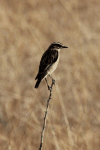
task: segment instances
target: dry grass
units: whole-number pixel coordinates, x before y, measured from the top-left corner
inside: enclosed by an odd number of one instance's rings
[[[34,79],[38,70],[39,61],[43,52],[44,52],[51,42],[58,41],[69,47],[67,50],[63,50],[61,54],[59,66],[53,75],[58,82],[53,90],[53,96],[50,104],[45,133],[43,148],[43,150],[100,150],[100,25],[99,0],[68,1],[64,0],[47,1],[43,0],[39,1],[25,0],[0,0],[0,150],[36,150],[39,148],[40,140],[40,134],[42,129],[44,113],[46,106],[46,101],[48,98],[48,91],[44,80],[41,84],[38,90],[34,89],[35,81]]]

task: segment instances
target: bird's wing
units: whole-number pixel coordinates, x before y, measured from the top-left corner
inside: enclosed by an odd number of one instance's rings
[[[58,57],[58,51],[56,50],[50,50],[52,51],[48,50],[43,54],[43,55],[41,59],[39,69],[39,73],[41,73],[46,72],[51,65],[56,62],[56,61]]]

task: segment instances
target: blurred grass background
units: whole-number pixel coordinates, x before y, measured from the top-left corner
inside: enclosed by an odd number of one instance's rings
[[[100,4],[99,0],[77,0],[73,1],[59,0],[51,0],[47,1],[43,0],[0,0],[0,150],[36,150],[39,148],[40,140],[40,136],[43,124],[44,113],[46,108],[46,104],[49,94],[45,81],[43,81],[38,89],[34,89],[35,81],[35,77],[38,71],[38,67],[41,56],[52,42],[60,42],[69,47],[61,52],[59,65],[55,72],[52,75],[57,81],[56,85],[53,89],[53,95],[50,103],[44,137],[43,150],[100,150],[100,12]],[[50,84],[50,80],[48,76],[48,80]]]

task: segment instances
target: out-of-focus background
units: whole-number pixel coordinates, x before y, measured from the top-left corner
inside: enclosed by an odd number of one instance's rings
[[[52,99],[50,102],[47,119],[43,143],[43,150],[100,150],[100,0],[74,0],[67,1],[65,0],[51,0],[47,1],[43,0],[0,0],[0,150],[37,150],[39,147],[44,115],[49,94],[45,81],[43,81],[38,89],[34,89],[36,75],[38,71],[39,62],[42,54],[52,42],[60,42],[69,47],[68,49],[63,49],[60,56],[60,61],[57,69],[52,75],[56,80],[56,84],[53,88]],[[52,80],[48,77],[49,85]]]

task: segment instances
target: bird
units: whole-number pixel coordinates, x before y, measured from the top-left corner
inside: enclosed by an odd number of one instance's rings
[[[41,60],[40,61],[39,70],[37,75],[35,79],[36,81],[37,79],[36,85],[35,83],[35,88],[38,88],[42,80],[45,79],[47,83],[46,77],[49,75],[50,77],[51,75],[57,67],[59,61],[60,51],[60,50],[64,48],[68,48],[69,47],[65,46],[59,42],[53,42],[44,53],[42,56]],[[53,79],[52,76],[51,78]]]

